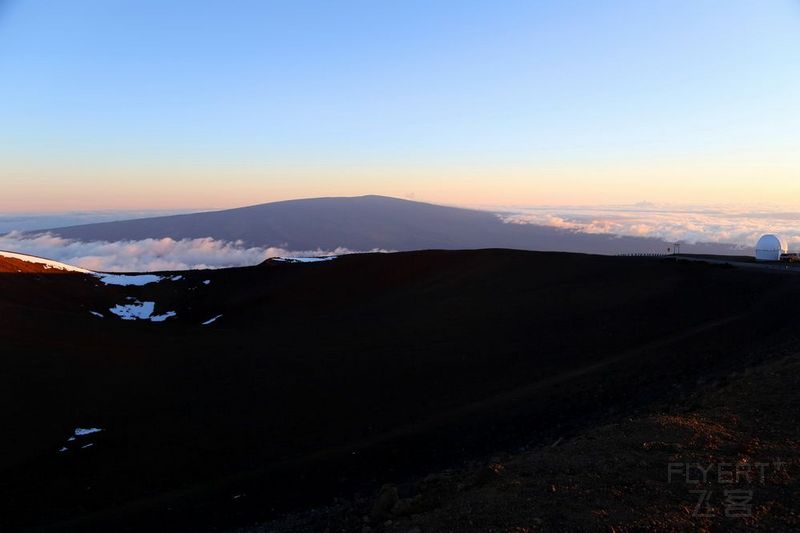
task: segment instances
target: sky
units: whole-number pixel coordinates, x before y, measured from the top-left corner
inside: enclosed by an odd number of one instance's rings
[[[459,205],[620,205],[644,201],[692,205],[748,204],[790,206],[800,201],[800,5],[797,0],[552,0],[281,1],[123,0],[0,0],[0,213],[57,212],[76,210],[172,210],[239,206],[297,197],[379,194]]]

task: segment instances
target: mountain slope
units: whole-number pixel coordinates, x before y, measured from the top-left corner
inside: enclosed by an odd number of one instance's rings
[[[773,360],[723,377],[681,397],[681,401],[655,405],[631,417],[621,417],[574,434],[562,435],[547,444],[522,452],[498,454],[464,467],[430,474],[399,487],[389,483],[370,497],[342,500],[251,528],[244,528],[238,533],[302,533],[310,531],[363,531],[365,515],[373,531],[387,533],[466,531],[799,531],[798,497],[800,493],[800,373],[800,353],[796,344],[778,349]],[[701,495],[708,498],[708,508],[699,507]],[[707,482],[701,482],[703,476],[697,468],[705,469]]]
[[[655,239],[583,234],[542,226],[503,223],[494,213],[443,206],[379,196],[364,196],[349,198],[322,198],[284,201],[220,211],[93,224],[49,230],[64,237],[87,241],[94,240],[110,241],[170,237],[175,239],[211,237],[229,241],[243,240],[248,245],[281,247],[292,250],[334,250],[340,247],[361,251],[380,249],[399,251],[421,249],[463,249],[496,247],[521,249],[597,253],[649,252],[666,250],[667,244]],[[684,252],[730,253],[732,247],[724,245],[684,246]]]
[[[90,271],[55,261],[30,255],[4,251],[0,250],[0,273],[56,273],[73,272],[77,273],[90,274]]]
[[[710,375],[743,368],[760,355],[765,339],[775,343],[795,334],[794,302],[800,295],[797,276],[667,260],[501,250],[354,254],[314,264],[270,261],[255,267],[159,274],[159,281],[140,285],[106,285],[93,274],[0,273],[0,405],[0,427],[14,428],[0,443],[0,530],[11,531],[40,527],[50,530],[221,530],[270,518],[280,511],[309,506],[358,491],[372,493],[383,480],[401,481],[494,450],[538,439],[555,439],[565,431],[613,413],[628,412]],[[164,320],[126,320],[110,310],[137,302],[153,302],[151,314]]]

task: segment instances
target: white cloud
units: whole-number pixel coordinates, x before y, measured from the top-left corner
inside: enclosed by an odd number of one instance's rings
[[[752,247],[760,236],[766,233],[775,233],[786,239],[793,248],[800,248],[800,212],[736,207],[701,207],[661,206],[650,204],[638,204],[631,206],[568,207],[543,207],[510,209],[499,217],[507,223],[545,225],[584,233],[607,233],[626,236],[651,237],[688,243],[708,242],[734,244],[743,247]]]
[[[318,250],[294,251],[276,247],[245,247],[241,241],[225,241],[207,238],[174,240],[170,238],[110,242],[104,241],[87,242],[67,239],[47,233],[34,235],[12,232],[0,237],[0,249],[43,257],[92,270],[111,272],[137,272],[215,268],[255,265],[271,257],[310,257],[356,253],[355,251],[340,247],[333,250]],[[371,250],[379,253],[386,250]]]
[[[660,205],[650,204],[637,204],[628,206],[556,207],[508,208],[499,216],[507,223],[544,225],[578,232],[659,238],[671,242],[678,241],[686,243],[707,242],[732,244],[751,248],[763,233],[775,233],[783,237],[794,251],[800,249],[800,212],[770,208]],[[257,264],[270,257],[307,257],[356,253],[343,247],[332,250],[291,250],[275,247],[247,247],[240,241],[226,241],[209,238],[175,240],[170,238],[112,242],[100,241],[87,242],[67,239],[47,233],[35,235],[12,232],[0,237],[0,249],[35,255],[93,270],[112,272],[138,272],[243,266]]]

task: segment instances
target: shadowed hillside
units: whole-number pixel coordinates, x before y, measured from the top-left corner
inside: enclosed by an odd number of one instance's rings
[[[242,533],[297,533],[311,531],[405,533],[451,531],[477,532],[558,531],[800,531],[800,515],[797,511],[800,482],[800,357],[797,341],[774,349],[770,362],[699,383],[696,391],[681,393],[678,402],[658,403],[629,417],[613,417],[603,424],[559,436],[550,442],[521,452],[499,453],[454,469],[431,473],[400,485],[387,483],[377,490],[238,531]]]
[[[14,437],[0,440],[0,524],[5,531],[45,525],[52,530],[151,530],[155,527],[196,531],[250,524],[292,510],[360,492],[371,494],[388,479],[397,482],[500,449],[556,438],[569,431],[661,400],[706,378],[746,366],[764,357],[764,345],[792,336],[796,323],[793,307],[800,281],[794,274],[744,271],[724,266],[666,260],[497,250],[352,255],[314,264],[268,261],[258,267],[163,274],[156,283],[118,287],[86,273],[0,273],[0,333],[4,344],[0,373],[0,403],[25,409],[3,409],[0,422]],[[153,303],[147,315],[163,319],[122,320],[112,309],[142,306]]]
[[[211,237],[229,241],[241,240],[252,246],[276,246],[291,250],[334,250],[340,247],[358,251],[376,250],[461,249],[500,247],[517,249],[611,254],[641,252],[664,252],[670,245],[657,239],[579,233],[544,226],[503,223],[495,213],[436,205],[380,196],[363,196],[348,198],[322,198],[284,201],[220,211],[101,223],[53,229],[49,231],[64,237],[88,241],[100,240],[109,241],[170,237],[175,239]],[[704,253],[734,253],[734,246],[721,244],[689,244],[683,246],[683,252]]]

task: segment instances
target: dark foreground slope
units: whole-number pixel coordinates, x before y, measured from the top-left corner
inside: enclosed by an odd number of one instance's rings
[[[293,250],[334,250],[341,247],[360,251],[377,250],[460,249],[498,247],[522,249],[596,253],[664,252],[670,245],[657,239],[579,233],[538,225],[505,224],[492,212],[443,206],[379,196],[319,198],[283,201],[227,210],[83,225],[49,230],[64,237],[86,241],[99,240],[113,241],[170,237],[175,239],[211,237],[229,241],[241,241],[254,246],[275,246]],[[703,253],[735,253],[734,246],[718,244],[684,245],[684,252]]]
[[[680,401],[669,404],[658,403],[631,417],[620,417],[523,452],[499,454],[460,468],[436,472],[399,486],[390,483],[366,497],[350,498],[253,527],[243,528],[239,533],[377,531],[388,533],[431,532],[607,531],[800,531],[800,400],[800,352],[795,342],[774,351],[775,360],[698,385],[698,391],[680,396]]]
[[[259,267],[182,273],[182,278],[138,287],[106,286],[86,274],[0,273],[0,334],[4,342],[0,366],[0,427],[9,429],[0,443],[0,530],[214,530],[261,521],[283,512],[358,493],[371,494],[385,481],[402,482],[430,470],[526,442],[549,441],[593,421],[642,406],[696,384],[699,378],[728,373],[762,359],[765,345],[791,339],[797,325],[793,307],[800,290],[795,274],[749,272],[699,263],[494,250],[353,255],[322,263],[294,264],[270,261]],[[177,313],[163,322],[121,321],[107,310],[130,299],[155,302],[155,314]],[[67,441],[76,428],[103,428],[101,432]]]

